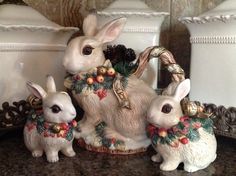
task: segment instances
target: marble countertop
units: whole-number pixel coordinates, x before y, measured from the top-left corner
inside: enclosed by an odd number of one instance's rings
[[[180,166],[177,170],[170,172],[164,172],[159,170],[159,163],[153,163],[150,158],[154,152],[150,147],[147,153],[129,156],[120,156],[97,153],[89,152],[78,147],[75,142],[74,148],[77,154],[75,157],[71,158],[65,157],[64,155],[60,155],[60,161],[53,164],[47,162],[45,156],[38,158],[33,158],[24,145],[21,131],[13,132],[0,137],[0,176],[21,176],[25,175],[34,176],[44,176],[48,175],[53,176],[61,176],[59,175],[68,176],[87,176],[91,175],[96,176],[96,175],[103,176],[108,175],[113,176],[118,175],[131,176],[140,176],[144,175],[147,176],[151,175],[172,176],[182,176],[184,175],[201,176],[221,175],[228,176],[236,175],[236,140],[221,137],[217,137],[218,145],[217,158],[215,162],[205,169],[191,174],[182,170],[183,166]]]

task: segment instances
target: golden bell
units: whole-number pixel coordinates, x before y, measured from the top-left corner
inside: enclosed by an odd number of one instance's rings
[[[58,125],[53,125],[52,127],[52,131],[55,133],[59,133],[61,131],[61,127]]]
[[[103,66],[100,67],[99,66],[97,71],[98,75],[105,75],[107,71],[107,68]]]

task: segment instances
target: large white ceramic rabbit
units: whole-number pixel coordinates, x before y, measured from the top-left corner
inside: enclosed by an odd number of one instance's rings
[[[191,172],[206,168],[209,164],[215,160],[216,156],[216,149],[217,143],[213,132],[211,119],[207,118],[192,117],[184,116],[181,108],[180,101],[189,93],[190,89],[190,80],[186,79],[179,84],[176,89],[173,96],[160,96],[154,99],[148,111],[147,119],[151,125],[149,125],[148,130],[153,146],[159,154],[152,156],[152,160],[155,162],[159,162],[163,157],[163,161],[160,167],[161,170],[170,171],[176,169],[181,162],[185,163],[184,164],[184,170]]]
[[[86,143],[93,146],[99,145],[97,140],[93,137],[96,125],[100,122],[105,122],[105,127],[103,132],[106,139],[110,139],[123,141],[126,144],[122,147],[124,151],[142,149],[147,147],[150,143],[145,133],[145,121],[146,113],[151,101],[156,95],[155,91],[142,81],[133,75],[128,77],[126,82],[125,91],[127,94],[130,101],[131,109],[121,108],[116,96],[112,88],[109,89],[105,88],[99,89],[100,92],[95,92],[92,87],[93,82],[101,82],[105,79],[98,77],[85,80],[86,87],[81,92],[77,93],[73,91],[75,98],[85,112],[83,119],[80,123],[81,133],[81,137],[84,138]],[[83,29],[85,36],[82,36],[75,38],[68,44],[63,61],[63,64],[66,70],[75,77],[78,76],[79,81],[87,73],[91,72],[91,75],[97,74],[97,68],[105,63],[105,58],[103,52],[103,47],[105,43],[114,41],[120,34],[125,24],[126,20],[125,18],[120,18],[107,23],[101,29],[97,30],[97,21],[95,15],[90,15],[85,18],[83,25]],[[111,67],[107,72],[109,80],[109,75],[114,75],[114,71]],[[71,85],[68,86],[65,81],[65,86],[70,89]],[[111,149],[115,149],[114,146],[107,146]],[[112,66],[108,64],[108,68]]]
[[[43,150],[46,154],[48,162],[55,162],[59,160],[58,153],[60,151],[65,155],[69,157],[75,156],[75,153],[72,147],[72,144],[74,136],[74,132],[73,128],[76,126],[76,122],[72,120],[75,118],[76,114],[75,108],[72,104],[70,96],[65,92],[56,92],[56,88],[55,83],[53,77],[49,76],[47,78],[47,92],[40,86],[36,84],[29,82],[27,83],[27,87],[31,93],[37,97],[37,98],[42,99],[43,105],[43,112],[39,113],[32,113],[29,117],[25,126],[24,131],[24,139],[26,147],[32,152],[32,157],[41,157],[43,154]]]

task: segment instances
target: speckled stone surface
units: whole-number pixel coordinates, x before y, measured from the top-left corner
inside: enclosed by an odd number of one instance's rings
[[[48,175],[53,176],[90,176],[88,175],[97,176],[95,175],[103,176],[108,175],[113,176],[118,175],[131,176],[148,176],[152,175],[171,176],[181,176],[185,175],[200,176],[222,175],[227,176],[231,176],[236,175],[236,140],[220,137],[217,138],[218,142],[218,149],[217,153],[218,155],[216,161],[207,168],[203,170],[191,174],[183,171],[180,166],[177,171],[167,172],[159,171],[159,163],[153,163],[150,158],[154,152],[150,147],[147,153],[129,156],[115,156],[104,154],[99,154],[80,149],[75,143],[74,148],[77,154],[74,158],[68,158],[61,154],[59,162],[52,164],[47,162],[45,156],[38,158],[33,158],[30,153],[26,148],[24,144],[21,132],[14,132],[0,137],[0,176],[21,176],[25,175],[32,176],[44,176]]]

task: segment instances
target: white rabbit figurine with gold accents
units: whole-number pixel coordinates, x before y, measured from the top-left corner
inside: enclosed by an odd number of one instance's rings
[[[154,162],[160,162],[163,158],[163,161],[160,167],[161,170],[168,171],[175,170],[182,161],[184,164],[184,170],[190,172],[194,172],[198,170],[206,168],[208,165],[216,159],[216,149],[217,145],[215,137],[213,131],[213,126],[211,118],[189,117],[183,114],[180,102],[190,91],[190,80],[186,79],[179,84],[176,88],[173,95],[165,96],[158,96],[153,100],[149,109],[147,119],[150,124],[147,129],[153,145],[158,154],[151,157]]]
[[[129,154],[145,151],[151,141],[147,138],[145,129],[146,123],[145,119],[147,110],[151,101],[156,95],[155,91],[144,82],[133,75],[126,77],[121,75],[114,70],[108,60],[106,62],[103,52],[103,47],[106,43],[114,41],[120,34],[125,24],[126,20],[125,18],[121,18],[111,21],[104,25],[101,29],[97,29],[97,20],[95,15],[90,15],[85,18],[83,25],[83,30],[86,36],[80,36],[71,40],[69,43],[64,56],[63,63],[65,69],[71,74],[65,81],[65,86],[73,92],[73,95],[85,113],[81,122],[79,123],[81,132],[80,135],[84,140],[87,145],[87,149],[101,152]]]
[[[50,162],[56,162],[59,160],[58,153],[60,151],[65,155],[69,157],[75,156],[75,153],[72,147],[72,143],[74,138],[74,129],[77,125],[76,121],[72,120],[76,117],[76,112],[74,107],[72,104],[70,96],[65,92],[57,92],[55,84],[53,77],[49,76],[47,78],[47,92],[40,86],[36,84],[29,82],[27,83],[27,87],[32,94],[38,98],[42,99],[43,105],[43,110],[38,112],[34,111],[29,115],[26,124],[24,128],[24,139],[26,147],[32,152],[32,157],[41,157],[45,151],[47,159]]]

